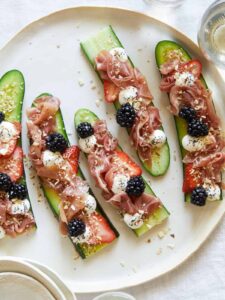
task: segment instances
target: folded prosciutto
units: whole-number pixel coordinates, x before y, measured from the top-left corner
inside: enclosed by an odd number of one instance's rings
[[[101,215],[98,211],[98,206],[94,197],[90,192],[87,182],[80,176],[78,176],[78,168],[79,148],[76,146],[70,146],[65,131],[60,133],[57,124],[57,119],[59,122],[60,107],[60,102],[58,98],[51,96],[41,96],[34,101],[33,107],[27,110],[28,122],[27,121],[28,132],[31,143],[29,154],[38,176],[40,177],[43,188],[51,205],[55,207],[55,211],[59,216],[61,233],[69,236],[75,244],[85,244],[89,246],[94,246],[112,242],[116,237],[106,218]],[[55,192],[60,200],[54,204],[56,200],[51,195],[51,191]],[[85,255],[87,255],[87,250],[85,250]]]
[[[119,147],[117,139],[114,138],[109,131],[104,120],[99,120],[97,119],[91,124],[87,122],[82,122],[78,124],[77,131],[79,138],[79,144],[82,151],[87,154],[89,168],[92,175],[95,179],[97,186],[102,190],[102,194],[106,201],[108,202],[118,209],[123,216],[125,222],[130,228],[135,229],[142,227],[145,221],[149,219],[149,217],[162,207],[161,200],[147,190],[147,184],[141,176],[142,172],[141,168],[124,152]]]
[[[201,63],[197,60],[191,60],[185,63],[182,59],[182,56],[172,55],[174,53],[171,51],[169,60],[160,66],[160,70],[162,77],[160,87],[161,91],[168,92],[170,101],[170,110],[175,117],[177,121],[182,120],[183,127],[187,128],[185,134],[183,134],[181,142],[184,150],[183,161],[185,167],[183,188],[183,192],[191,194],[191,203],[201,206],[205,204],[206,200],[219,200],[221,196],[221,189],[222,185],[221,178],[221,173],[225,165],[225,140],[221,129],[219,117],[216,114],[212,99],[212,96],[201,76],[201,72],[202,68]]]
[[[142,161],[149,165],[152,165],[152,151],[163,146],[166,141],[165,133],[161,129],[162,125],[158,109],[152,106],[152,101],[153,97],[150,91],[146,80],[139,70],[131,65],[127,57],[123,48],[115,48],[110,51],[102,50],[95,59],[96,68],[104,82],[104,88],[105,98],[107,102],[120,102],[121,107],[117,112],[117,121],[120,126],[128,128],[130,131],[130,135],[132,143],[139,155]]]

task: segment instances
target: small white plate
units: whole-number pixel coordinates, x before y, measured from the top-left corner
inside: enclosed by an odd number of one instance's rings
[[[36,267],[19,259],[15,257],[2,257],[4,258],[0,258],[0,276],[7,273],[24,275],[27,278],[32,278],[41,285],[43,286],[43,289],[47,290],[52,297],[52,299],[61,300],[67,300],[63,293],[54,281]],[[29,299],[36,300],[35,298],[23,298],[25,299]],[[8,300],[8,298],[3,298],[4,300]],[[24,288],[26,288],[26,285],[24,285]],[[50,299],[51,298],[47,298],[46,300]],[[1,291],[1,286],[0,289]]]
[[[46,287],[32,277],[23,274],[12,272],[4,272],[0,273],[0,288],[1,294],[0,298],[3,300],[22,300],[26,299],[39,300],[56,300]]]
[[[61,277],[55,272],[51,269],[46,266],[35,261],[30,260],[26,259],[25,261],[34,266],[50,277],[57,285],[61,290],[66,298],[66,300],[75,300],[77,299],[75,295],[68,287],[63,281]]]

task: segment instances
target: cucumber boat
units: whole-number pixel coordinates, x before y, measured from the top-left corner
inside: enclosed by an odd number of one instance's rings
[[[206,94],[205,99],[208,97],[213,113],[212,119],[216,119],[215,110],[213,102],[205,80],[201,73],[202,68],[201,63],[197,60],[193,60],[187,51],[174,41],[164,40],[158,43],[155,49],[155,56],[157,65],[159,69],[164,65],[173,61],[176,59],[180,60],[180,65],[175,66],[175,70],[173,70],[167,75],[162,75],[162,78],[174,73],[178,72],[177,78],[171,80],[173,86],[173,80],[180,80],[179,73],[186,73],[187,75],[185,80],[190,80],[188,88],[194,89],[196,80],[200,91],[201,92]],[[192,101],[181,111],[176,115],[174,117],[182,158],[183,160],[189,152],[188,150],[184,148],[184,139],[193,130],[189,124],[194,121],[197,120],[206,132],[205,134],[200,132],[200,138],[203,139],[211,130],[213,133],[214,127],[209,123],[213,121],[210,118],[208,123],[208,115],[198,116],[200,108]],[[190,164],[183,163],[183,169],[184,177],[183,190],[185,194],[185,202],[191,202],[193,190],[203,184],[204,178],[199,178],[204,175],[200,174],[195,179],[194,173],[190,167]],[[217,184],[215,188],[206,185],[206,193],[204,197],[208,200],[222,200],[222,188],[218,189]],[[188,120],[187,114],[194,114],[193,120]],[[192,134],[195,144],[198,143],[196,134]],[[205,200],[200,203],[192,203],[201,206],[205,204]],[[170,87],[167,94],[170,98]],[[217,123],[216,125],[216,130],[220,130]],[[224,149],[221,148],[221,153],[224,153]],[[197,96],[201,98],[201,93]],[[179,87],[179,81],[176,83]],[[221,141],[221,137],[217,137]],[[203,155],[201,152],[199,156]],[[203,124],[206,123],[206,126]]]
[[[151,116],[157,114],[157,118],[160,119],[158,109],[153,106],[152,100],[152,96],[149,90],[145,79],[138,69],[135,68],[133,63],[129,57],[126,54],[122,44],[111,26],[107,26],[94,36],[81,43],[81,48],[90,63],[97,73],[104,86],[105,97],[107,102],[113,102],[114,105],[117,111],[117,121],[122,127],[126,127],[131,138],[132,142],[135,147],[139,158],[144,168],[153,176],[165,175],[170,163],[170,151],[163,128],[160,121],[159,124],[154,123],[152,128],[144,126],[139,130],[138,135],[142,134],[144,137],[145,145],[138,144],[140,141],[135,137],[137,134],[133,133],[142,121],[143,115],[143,111],[145,110],[147,119]],[[98,71],[96,65],[96,57],[105,51],[106,55],[112,51],[118,51],[114,53],[118,58],[119,48],[121,53],[122,64],[128,64],[124,65],[133,75],[133,70],[135,70],[135,79],[129,80],[129,84],[127,82],[120,88],[111,82],[106,74],[106,72]],[[127,105],[129,108],[130,118],[126,117],[127,111],[128,110]],[[140,87],[144,86],[144,92],[140,94]],[[117,60],[115,64],[117,66],[121,61]],[[125,112],[123,114],[123,108],[125,104],[126,106]],[[148,100],[143,99],[146,96]],[[104,80],[104,75],[107,78]],[[146,123],[149,124],[146,118]],[[136,87],[132,86],[136,84]],[[151,138],[149,137],[151,133]]]
[[[0,145],[0,187],[1,195],[0,200],[1,204],[0,223],[0,239],[6,236],[6,235],[14,237],[32,229],[36,229],[36,225],[33,214],[30,200],[27,189],[23,161],[23,156],[21,136],[21,126],[22,110],[25,88],[25,83],[23,75],[19,70],[10,70],[1,77],[0,82],[0,134],[1,138]]]
[[[137,228],[133,228],[131,227],[135,234],[139,237],[141,236],[157,225],[160,224],[169,217],[169,213],[160,201],[158,208],[157,206],[154,210],[148,217],[143,220],[142,225]],[[139,166],[131,160],[127,154],[123,152],[122,148],[118,144],[114,152],[110,153],[111,157],[116,152],[116,159],[115,161],[116,163],[115,168],[117,173],[119,169],[121,160],[125,163],[127,169],[130,173],[129,167],[132,170],[133,174],[132,176],[141,177],[144,183],[145,188],[144,189],[144,194],[146,194],[155,197],[155,195],[151,188],[146,181],[142,176],[140,176],[142,172]],[[89,130],[91,126],[95,126],[96,122],[100,121],[97,116],[92,111],[83,108],[78,110],[75,114],[74,120],[75,126],[76,131],[81,124],[86,124],[83,130],[84,135],[86,130],[88,125]],[[94,154],[93,148],[88,155],[86,151],[87,158],[89,159],[91,158],[87,156]],[[86,140],[80,138],[79,143],[81,150],[84,150],[80,142]],[[112,137],[110,133],[109,134],[111,141],[115,141]],[[104,122],[99,126],[105,126]],[[100,165],[98,169],[102,169]],[[90,142],[90,135],[88,138]],[[126,215],[122,212],[123,216]],[[108,176],[106,174],[105,178]],[[110,202],[112,200],[107,200]]]
[[[80,256],[84,259],[90,256],[104,248],[113,242],[119,235],[119,234],[104,212],[94,195],[91,189],[86,190],[85,194],[90,201],[88,202],[90,210],[87,212],[81,205],[81,211],[77,213],[78,224],[75,224],[71,228],[67,211],[66,221],[65,216],[62,212],[62,207],[65,202],[62,198],[61,194],[55,188],[50,186],[39,176],[41,187],[48,202],[55,216],[62,224],[62,220],[68,223],[68,225],[64,224],[62,229],[63,233],[68,235]],[[58,108],[55,114],[55,121],[54,134],[60,134],[66,142],[67,147],[63,154],[64,159],[67,159],[76,170],[73,169],[74,173],[73,178],[80,178],[77,183],[82,188],[85,178],[78,164],[79,149],[75,146],[70,146],[69,140],[65,128],[62,114],[60,108]],[[93,242],[92,234],[86,239],[84,236],[88,228],[95,228],[97,236],[98,230],[102,230],[103,234],[103,238]],[[75,239],[71,234],[71,230],[78,225],[82,228],[85,224],[85,233],[81,232]],[[32,107],[36,107],[35,101],[44,97],[52,97],[49,93],[44,93],[37,97],[33,103]],[[79,197],[75,200],[76,206],[80,205],[79,201],[76,202]],[[30,138],[31,146],[34,142]],[[74,210],[76,208],[69,204]],[[80,221],[84,220],[83,225]],[[71,216],[70,219],[74,220]],[[67,227],[65,232],[65,226]],[[70,225],[70,230],[68,229]],[[66,154],[68,150],[68,154]]]

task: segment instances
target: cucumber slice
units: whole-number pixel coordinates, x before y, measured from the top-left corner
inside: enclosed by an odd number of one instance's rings
[[[16,121],[21,123],[23,102],[25,90],[25,81],[22,73],[18,70],[10,70],[1,77],[0,82],[0,112],[4,112],[6,121],[12,122]],[[26,186],[26,181],[25,170],[22,177],[18,181]],[[18,141],[17,145],[21,147],[22,143],[21,136]],[[33,216],[33,212],[28,192],[27,199],[29,200],[32,214]],[[36,222],[33,226],[34,229],[38,228]]]
[[[144,223],[140,228],[136,229],[133,230],[135,234],[139,237],[141,236],[155,226],[161,223],[166,219],[168,218],[170,213],[167,210],[164,206],[162,206],[156,210]],[[83,122],[89,122],[90,124],[94,124],[98,118],[93,112],[87,109],[79,109],[75,114],[74,121],[75,127],[76,129],[78,125]],[[145,182],[146,185],[145,192],[151,195],[155,195],[151,188],[148,184],[144,178],[143,178]],[[118,147],[122,150],[120,146]]]
[[[59,196],[55,190],[48,187],[41,181],[41,178],[39,178],[41,183],[41,187],[46,198],[54,214],[57,219],[59,218],[59,205],[61,200]],[[80,256],[84,259],[91,256],[92,255],[97,252],[109,245],[109,243],[104,243],[97,245],[89,245],[85,243],[81,243],[79,244],[73,243],[72,238],[71,241],[75,247]],[[65,128],[63,117],[60,108],[59,110],[56,114],[56,132],[61,133],[69,143],[68,135],[67,134]],[[95,198],[97,205],[97,212],[103,216],[106,220],[115,234],[116,237],[119,237],[119,234],[107,216],[98,202],[99,201]],[[78,176],[79,176],[83,179],[85,179],[82,172],[80,168],[79,168],[78,172]],[[48,93],[44,93],[40,95],[37,98],[41,96],[48,96],[52,95]],[[94,197],[95,197],[91,189],[89,189],[89,193]]]
[[[97,34],[86,41],[81,43],[81,47],[88,60],[96,71],[95,65],[95,58],[99,53],[100,51],[104,50],[108,51],[116,47],[120,47],[124,48],[122,44],[116,35],[112,27],[106,27]],[[157,149],[153,149],[151,156],[151,160],[152,160],[151,164],[146,163],[146,161],[142,160],[139,154],[137,154],[143,166],[146,170],[148,172],[153,176],[160,176],[165,174],[168,169],[170,162],[170,151],[169,146],[167,141],[161,148]],[[118,101],[114,103],[116,109],[119,109],[120,104]],[[129,61],[132,66],[134,65],[129,57]],[[101,81],[100,75],[96,70],[98,75]]]
[[[158,43],[155,49],[155,53],[156,61],[158,68],[164,63],[168,60],[168,55],[170,51],[172,51],[176,50],[180,52],[184,61],[188,61],[191,60],[191,57],[186,50],[183,49],[182,46],[173,41],[163,40]],[[182,158],[186,155],[186,151],[183,147],[182,145],[182,141],[183,137],[187,134],[187,124],[185,120],[177,116],[174,116],[175,123],[179,142]],[[190,202],[191,197],[190,193],[186,193],[185,196],[185,200],[186,202]],[[201,74],[201,80],[204,86],[208,89],[207,84],[205,80]],[[222,200],[222,189],[221,191],[221,195],[220,200]],[[183,163],[183,173],[184,171],[185,166]]]

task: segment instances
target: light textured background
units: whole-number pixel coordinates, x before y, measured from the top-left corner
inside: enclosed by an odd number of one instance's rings
[[[137,287],[131,288],[127,291],[134,295],[139,300],[202,300],[225,300],[225,222],[223,220],[201,249],[185,263],[172,272],[164,276],[149,283]],[[69,7],[80,5],[95,5],[118,6],[143,11],[175,27],[184,33],[196,42],[197,36],[197,29],[202,15],[204,11],[213,0],[184,0],[184,4],[180,7],[176,8],[169,8],[163,4],[157,4],[157,0],[152,0],[150,5],[146,5],[142,0],[94,0],[90,1],[86,0],[0,0],[0,48],[16,33],[27,24],[40,17],[54,11]],[[91,300],[94,295],[78,295],[78,300]]]

